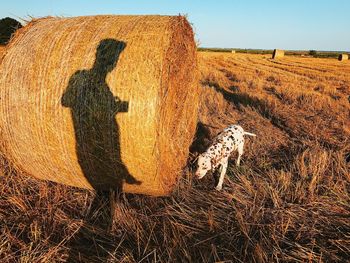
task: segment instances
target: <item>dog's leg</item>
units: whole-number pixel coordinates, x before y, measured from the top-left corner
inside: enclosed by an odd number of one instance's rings
[[[236,165],[237,167],[241,165],[240,164],[241,157],[243,153],[243,151],[244,143],[240,143],[242,144],[239,144],[237,151],[238,149],[238,157],[236,163]]]
[[[236,166],[239,167],[240,166],[240,162],[241,156],[243,154],[238,153],[238,156],[236,162]]]
[[[217,187],[216,185],[216,190],[218,190],[218,191],[222,190],[223,180],[224,182],[224,177],[226,173],[228,164],[228,159],[226,159],[225,162],[222,163],[221,167],[221,171],[219,181]]]

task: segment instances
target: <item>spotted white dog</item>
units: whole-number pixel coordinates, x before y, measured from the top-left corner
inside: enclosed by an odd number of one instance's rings
[[[243,153],[244,141],[244,135],[257,136],[253,133],[245,132],[241,126],[237,125],[231,125],[226,128],[221,132],[217,136],[214,140],[210,147],[203,153],[198,157],[198,168],[196,172],[196,176],[200,179],[206,175],[208,171],[214,171],[221,166],[221,171],[219,181],[216,189],[220,191],[222,188],[224,177],[226,173],[228,162],[229,157],[233,151],[238,150],[238,157],[236,163],[237,166],[239,166],[241,157]]]

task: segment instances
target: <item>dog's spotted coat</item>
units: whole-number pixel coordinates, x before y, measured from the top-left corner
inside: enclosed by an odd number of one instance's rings
[[[198,168],[196,172],[196,175],[199,179],[204,177],[208,171],[214,171],[221,166],[221,171],[219,181],[216,189],[220,191],[222,187],[224,176],[226,173],[228,162],[229,157],[233,151],[238,151],[238,157],[236,163],[237,166],[239,166],[241,157],[243,153],[244,141],[244,135],[255,136],[257,135],[251,133],[245,132],[241,126],[237,125],[231,125],[226,128],[221,132],[217,136],[213,141],[210,147],[203,153],[198,157]]]

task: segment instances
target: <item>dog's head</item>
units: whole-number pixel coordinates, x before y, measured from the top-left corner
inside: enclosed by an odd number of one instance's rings
[[[200,179],[205,176],[207,172],[211,170],[211,161],[209,157],[204,154],[200,154],[198,158],[198,159],[197,163],[198,167],[195,174]]]

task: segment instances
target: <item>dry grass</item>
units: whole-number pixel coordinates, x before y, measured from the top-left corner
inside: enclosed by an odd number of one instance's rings
[[[0,185],[0,219],[1,223],[0,244],[0,257],[6,262],[112,262],[346,262],[350,255],[350,147],[349,143],[350,129],[349,107],[350,63],[338,64],[336,60],[286,57],[282,62],[272,60],[264,56],[254,55],[203,53],[200,57],[202,91],[199,128],[193,151],[200,150],[220,129],[229,124],[238,122],[248,131],[256,133],[258,138],[247,140],[242,166],[238,168],[230,165],[223,192],[213,191],[214,179],[207,177],[201,181],[192,180],[191,165],[183,171],[184,176],[173,196],[166,198],[155,198],[125,194],[121,194],[116,198],[55,184],[33,180],[7,169]]]

